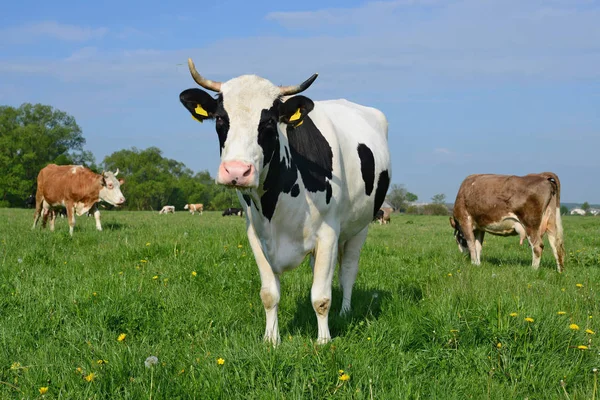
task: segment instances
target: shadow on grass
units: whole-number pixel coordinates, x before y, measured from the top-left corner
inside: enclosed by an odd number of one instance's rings
[[[342,316],[339,315],[341,309],[342,293],[339,288],[333,288],[332,296],[333,302],[329,315],[329,326],[332,337],[343,336],[348,332],[349,327],[361,321],[372,320],[378,319],[381,313],[383,304],[389,301],[393,297],[389,291],[377,289],[368,289],[354,288],[352,296],[352,309],[349,314]],[[311,303],[310,294],[298,300],[295,313],[293,318],[286,326],[285,331],[294,332],[307,337],[316,338],[318,331],[316,317]],[[417,286],[405,288],[400,295],[404,301],[417,302],[423,297],[422,290]]]
[[[125,227],[126,226],[118,222],[107,222],[102,224],[103,231],[104,229],[113,230],[123,230]]]

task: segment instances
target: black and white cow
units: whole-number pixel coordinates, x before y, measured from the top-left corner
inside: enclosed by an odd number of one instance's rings
[[[222,216],[234,216],[234,215],[238,216],[243,217],[243,209],[239,208],[227,208],[227,209],[223,211]]]
[[[316,78],[316,74],[300,85],[281,87],[255,75],[243,75],[223,83],[207,80],[198,73],[191,59],[187,62],[194,80],[203,87],[218,93],[216,98],[197,88],[185,90],[180,95],[180,100],[193,117],[199,121],[214,119],[220,144],[221,160],[217,176],[217,183],[236,188],[247,218],[247,235],[259,268],[262,284],[260,294],[266,313],[265,340],[276,344],[280,341],[277,312],[280,296],[280,273],[296,267],[310,254],[313,267],[312,304],[318,321],[318,343],[327,343],[331,338],[327,322],[332,299],[332,283],[336,262],[340,260],[340,284],[343,294],[341,314],[351,309],[351,295],[357,272],[360,252],[367,235],[368,225],[383,202],[390,182],[390,160],[387,139],[388,122],[381,111],[344,100],[335,100],[314,102],[305,96],[291,96],[306,90]]]

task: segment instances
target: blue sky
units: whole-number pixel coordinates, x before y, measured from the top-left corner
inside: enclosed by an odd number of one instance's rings
[[[278,84],[296,84],[318,71],[319,78],[305,94],[316,100],[343,98],[381,109],[389,119],[394,183],[402,183],[426,202],[436,193],[444,193],[452,202],[462,180],[471,173],[523,174],[550,170],[560,175],[563,202],[600,202],[600,0],[444,0],[255,2],[222,0],[215,2],[115,1],[5,2],[0,18],[0,104],[17,106],[25,102],[48,104],[74,115],[87,140],[86,148],[100,161],[107,155],[122,148],[159,146],[166,156],[183,162],[195,171],[207,169],[215,176],[219,161],[218,142],[213,123],[196,124],[177,100],[180,91],[195,86],[184,63],[192,56],[200,73],[212,79],[224,81],[241,74],[256,73]]]

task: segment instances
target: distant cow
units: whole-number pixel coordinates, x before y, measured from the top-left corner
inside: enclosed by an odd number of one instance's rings
[[[197,210],[202,216],[203,210],[203,204],[201,203],[198,204],[186,204],[184,207],[185,210],[189,210],[192,215],[194,215]]]
[[[491,174],[471,175],[464,180],[458,192],[450,222],[455,231],[455,236],[461,252],[469,252],[473,264],[480,265],[482,245],[485,232],[501,236],[519,235],[521,244],[526,237],[532,248],[533,256],[532,267],[538,269],[543,248],[543,236],[546,232],[556,260],[558,272],[562,272],[564,260],[563,230],[560,213],[560,183],[556,174],[549,172],[530,174],[523,177]]]
[[[37,180],[36,207],[33,228],[35,228],[40,217],[43,213],[45,226],[46,218],[50,217],[50,229],[54,231],[54,223],[57,213],[56,208],[65,207],[70,227],[70,234],[73,234],[75,222],[75,214],[81,216],[93,207],[95,208],[94,214],[97,228],[101,232],[100,213],[95,205],[100,200],[116,206],[122,205],[125,200],[120,188],[124,181],[115,179],[119,171],[97,174],[85,167],[76,165],[59,166],[51,163],[39,172]]]
[[[224,210],[222,214],[222,216],[229,216],[236,215],[242,217],[243,217],[243,209],[239,208],[229,208],[225,210]]]
[[[35,195],[31,194],[24,202],[27,208],[31,208],[35,206]]]
[[[174,206],[166,205],[159,211],[159,215],[160,214],[174,213],[175,212],[175,208]]]
[[[313,275],[311,302],[318,324],[317,343],[327,343],[331,338],[327,319],[332,305],[332,281],[338,260],[340,264],[339,278],[342,295],[341,313],[350,312],[352,291],[358,270],[359,256],[366,238],[369,224],[383,203],[390,181],[390,160],[387,139],[388,121],[381,111],[344,100],[314,101],[300,94],[317,79],[316,73],[300,85],[278,86],[256,75],[243,75],[222,83],[203,78],[188,59],[189,69],[195,81],[204,88],[219,93],[215,96],[195,87],[180,93],[180,101],[196,120],[214,120],[220,148],[220,163],[216,180],[218,184],[238,189],[238,196],[246,217],[246,232],[260,272],[261,284],[260,295],[266,314],[265,340],[276,344],[280,341],[277,312],[280,299],[280,274],[299,266],[308,254],[312,257]]]
[[[391,221],[391,214],[393,211],[393,209],[388,207],[384,207],[379,210],[376,214],[375,219],[376,220],[381,224],[389,224]]]

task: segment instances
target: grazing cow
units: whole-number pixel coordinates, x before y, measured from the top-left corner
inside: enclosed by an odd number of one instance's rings
[[[472,264],[480,265],[482,245],[485,232],[501,236],[519,235],[521,245],[526,237],[532,248],[533,256],[532,267],[538,269],[543,247],[543,236],[546,232],[556,260],[558,273],[563,271],[564,261],[563,231],[560,213],[560,180],[554,173],[546,172],[538,174],[530,174],[522,177],[516,176],[485,174],[468,176],[460,186],[454,206],[453,215],[450,219],[451,226],[455,229],[454,233],[461,252],[469,251]]]
[[[246,214],[248,239],[258,265],[262,284],[260,294],[266,313],[265,340],[276,344],[280,341],[277,315],[280,298],[280,274],[296,267],[310,254],[313,267],[311,301],[318,321],[318,344],[330,341],[328,317],[332,302],[332,283],[336,262],[340,261],[340,284],[343,294],[341,313],[350,311],[352,288],[356,277],[360,252],[367,235],[368,225],[384,200],[390,182],[390,160],[387,139],[387,120],[381,111],[344,100],[335,100],[314,102],[305,96],[292,96],[306,90],[316,78],[316,74],[300,85],[281,87],[255,75],[243,75],[223,83],[207,80],[198,73],[190,58],[188,65],[193,78],[200,86],[219,93],[215,98],[197,87],[180,93],[180,102],[199,121],[210,119],[215,121],[220,146],[221,160],[216,179],[217,183],[238,189],[238,196]]]
[[[27,208],[32,208],[35,204],[35,195],[33,194],[31,194],[24,202]]]
[[[243,217],[243,209],[241,208],[229,208],[225,210],[224,210],[222,214],[222,216],[229,216],[236,215],[242,217]]]
[[[198,204],[186,204],[184,207],[185,210],[189,210],[192,215],[194,215],[197,210],[201,216],[203,213],[203,204],[201,203]]]
[[[166,205],[159,211],[159,214],[164,214],[173,213],[175,212],[175,208],[174,206]]]
[[[379,210],[378,211],[375,218],[381,224],[389,224],[391,221],[391,214],[393,211],[393,209],[388,207],[384,207]]]
[[[43,226],[45,226],[46,220],[50,216],[50,229],[54,231],[54,223],[57,213],[54,209],[65,207],[70,227],[70,234],[73,235],[75,220],[75,214],[81,216],[93,207],[95,208],[94,214],[97,228],[101,232],[100,213],[95,205],[100,200],[116,206],[122,205],[126,200],[119,187],[125,182],[121,179],[117,181],[118,169],[114,174],[108,171],[98,175],[89,169],[79,165],[71,165],[59,166],[51,163],[39,172],[37,180],[36,207],[33,228],[35,228],[40,217],[43,213]]]

